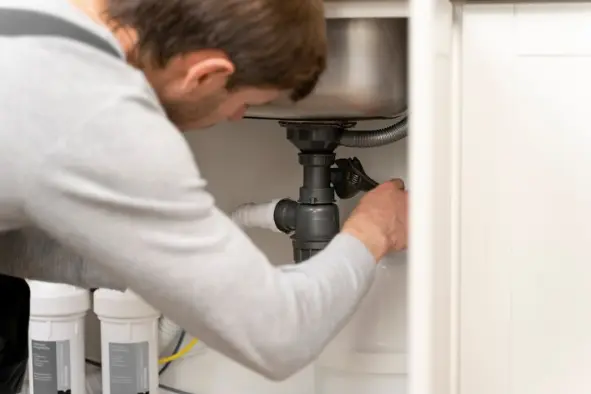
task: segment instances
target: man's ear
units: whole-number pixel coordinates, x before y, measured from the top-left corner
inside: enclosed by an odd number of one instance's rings
[[[214,91],[217,91],[225,87],[229,78],[234,72],[235,69],[233,63],[225,57],[220,57],[216,56],[192,60],[188,58],[188,66],[182,85],[183,92],[194,92],[198,90],[201,94],[207,94]]]

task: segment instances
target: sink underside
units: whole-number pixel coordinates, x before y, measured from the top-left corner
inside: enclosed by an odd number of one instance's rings
[[[362,18],[360,19],[327,19],[328,52],[327,69],[320,79],[315,91],[307,98],[295,104],[284,97],[268,105],[250,108],[245,115],[249,118],[288,120],[361,120],[394,118],[407,108],[407,23],[405,18]]]

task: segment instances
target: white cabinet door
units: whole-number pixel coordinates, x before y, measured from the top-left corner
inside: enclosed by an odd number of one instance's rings
[[[452,327],[454,313],[452,292],[454,267],[451,248],[453,240],[452,223],[453,202],[452,189],[453,182],[452,83],[452,55],[451,51],[452,31],[452,8],[448,0],[410,0],[410,161],[411,223],[409,273],[409,280],[410,394],[454,394],[454,375]]]
[[[460,374],[461,394],[587,394],[591,392],[591,25],[591,4],[560,4],[553,5],[511,5],[465,6],[462,25],[461,196],[461,333]]]

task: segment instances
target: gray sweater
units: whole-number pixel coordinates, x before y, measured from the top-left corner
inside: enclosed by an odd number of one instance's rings
[[[371,285],[376,263],[362,242],[342,233],[322,252],[304,264],[274,267],[252,241],[216,206],[185,139],[168,120],[155,95],[141,72],[110,56],[76,42],[58,38],[30,37],[26,38],[0,38],[2,86],[0,96],[0,231],[9,232],[0,237],[0,272],[21,276],[93,287],[131,288],[156,308],[213,348],[271,379],[284,379],[315,359],[327,343],[347,321]],[[3,0],[0,6],[42,9],[73,21],[118,45],[112,35],[61,0]]]

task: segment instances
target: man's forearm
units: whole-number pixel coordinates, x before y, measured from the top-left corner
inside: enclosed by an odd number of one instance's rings
[[[118,282],[113,275],[104,272],[104,267],[86,260],[55,241],[42,231],[34,228],[21,229],[0,234],[0,273],[7,275],[29,279],[69,284],[85,288],[108,288],[118,290],[125,290],[125,284]]]

